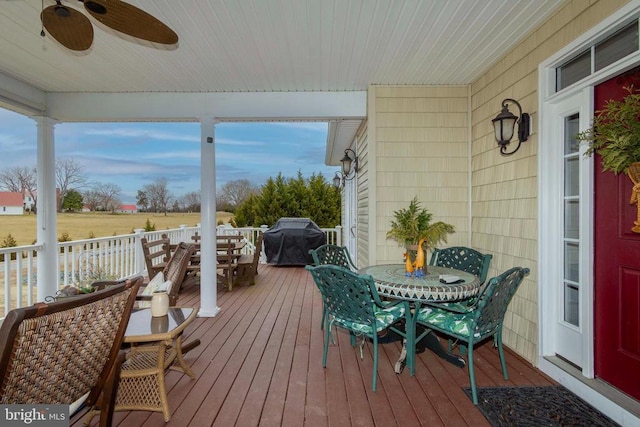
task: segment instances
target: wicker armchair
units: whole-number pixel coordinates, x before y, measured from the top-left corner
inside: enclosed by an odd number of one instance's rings
[[[314,249],[309,250],[309,252],[312,256],[315,266],[322,265],[337,265],[355,272],[358,270],[352,260],[346,247],[330,244],[326,244]],[[321,322],[321,329],[324,328],[325,320],[327,315],[325,306],[323,302],[323,308]]]
[[[322,365],[326,368],[326,363],[332,325],[349,331],[351,335],[351,344],[355,347],[357,337],[368,338],[373,341],[373,360],[372,390],[376,392],[378,357],[378,333],[388,329],[398,334],[411,342],[412,325],[410,319],[410,309],[407,301],[381,302],[372,277],[368,275],[360,275],[342,267],[333,265],[321,265],[319,266],[306,266],[313,278],[322,295],[323,302],[327,311],[324,328],[325,333]],[[404,331],[392,325],[404,318],[405,324]],[[409,363],[412,363],[413,354],[408,354]]]
[[[0,329],[0,370],[2,377],[0,384],[0,404],[71,404],[80,400],[85,394],[89,393],[84,404],[94,408],[102,392],[101,404],[100,425],[106,426],[111,424],[117,384],[117,372],[121,361],[120,348],[138,288],[143,279],[137,277],[96,292],[51,303],[38,303],[32,306],[13,310],[8,313]]]

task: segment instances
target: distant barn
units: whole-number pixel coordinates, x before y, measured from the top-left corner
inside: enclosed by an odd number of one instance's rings
[[[24,211],[24,200],[22,194],[19,192],[0,192],[0,215],[23,215]]]
[[[117,213],[138,213],[138,210],[136,205],[120,205],[119,209],[116,210]]]

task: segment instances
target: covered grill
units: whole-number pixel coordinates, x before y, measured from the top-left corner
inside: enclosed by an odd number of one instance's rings
[[[313,260],[309,252],[310,249],[315,249],[326,243],[326,235],[310,218],[282,218],[277,221],[275,225],[265,232],[263,238],[265,252],[268,264],[274,264],[278,266],[293,265],[303,265],[312,264]]]

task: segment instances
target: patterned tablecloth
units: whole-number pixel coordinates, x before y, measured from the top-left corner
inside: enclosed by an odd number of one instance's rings
[[[424,277],[406,276],[404,264],[390,264],[388,265],[378,265],[366,267],[360,270],[359,273],[371,275],[374,279],[379,294],[389,297],[419,302],[439,302],[459,300],[469,298],[478,293],[480,286],[478,276],[462,271],[443,267],[427,266],[427,272]],[[439,275],[454,275],[460,277],[460,282],[450,284],[440,283]]]

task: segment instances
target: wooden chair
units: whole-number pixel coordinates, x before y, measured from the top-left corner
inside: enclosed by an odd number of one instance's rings
[[[148,241],[146,237],[141,238],[142,249],[149,279],[151,279],[159,272],[163,271],[171,257],[171,247],[170,240],[166,234],[163,234],[160,240]]]
[[[372,390],[376,392],[378,356],[378,333],[385,330],[389,329],[408,340],[411,333],[410,308],[407,301],[381,302],[373,278],[368,275],[360,275],[342,267],[333,265],[305,266],[305,268],[310,271],[322,295],[323,301],[327,309],[324,328],[325,334],[322,364],[325,368],[332,325],[348,330],[351,334],[351,343],[355,346],[357,336],[369,338],[373,341],[373,361]],[[405,320],[406,330],[400,330],[392,325],[401,319]],[[409,364],[413,359],[409,355]]]
[[[330,244],[326,244],[314,249],[308,250],[314,261],[314,266],[323,265],[337,265],[355,272],[357,272],[357,268],[353,262],[346,247]],[[321,323],[321,330],[324,326],[326,315],[326,306],[323,304]]]
[[[155,284],[163,284],[167,281],[171,282],[170,288],[168,289],[169,301],[170,306],[176,306],[180,291],[187,281],[194,278],[191,276],[187,276],[187,271],[193,254],[196,248],[195,244],[189,244],[182,242],[177,245],[175,250],[161,272],[162,274],[162,280],[155,280],[155,275],[137,299],[144,301],[150,301],[153,294],[158,288]]]
[[[100,426],[110,426],[112,418],[121,359],[120,349],[138,288],[143,279],[139,276],[90,294],[86,294],[51,303],[38,303],[32,306],[13,310],[8,313],[0,328],[0,370],[2,377],[0,384],[0,404],[72,404],[89,392],[86,403],[89,407],[95,407],[102,392],[100,420]]]
[[[236,276],[234,280],[235,284],[241,284],[246,283],[250,285],[255,285],[255,277],[258,273],[258,269],[259,261],[262,249],[263,239],[263,233],[259,232],[258,236],[255,243],[254,255],[242,255],[238,258],[235,272]]]
[[[488,281],[483,299],[479,300],[477,307],[467,313],[457,313],[431,306],[427,306],[419,310],[414,316],[415,323],[411,329],[416,331],[416,323],[424,326],[428,329],[410,343],[409,353],[413,355],[412,364],[415,360],[415,349],[416,343],[432,330],[439,332],[450,338],[456,339],[466,346],[468,354],[468,365],[473,404],[478,404],[474,370],[473,352],[474,346],[494,336],[499,353],[504,379],[508,378],[502,343],[502,327],[505,313],[512,298],[525,276],[529,274],[529,268],[515,267]]]

